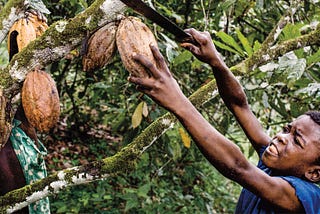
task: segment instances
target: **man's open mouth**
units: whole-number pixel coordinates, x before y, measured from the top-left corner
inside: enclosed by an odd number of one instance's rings
[[[278,148],[276,147],[274,143],[270,143],[270,144],[267,149],[269,152],[270,153],[274,155],[278,156],[279,154]]]

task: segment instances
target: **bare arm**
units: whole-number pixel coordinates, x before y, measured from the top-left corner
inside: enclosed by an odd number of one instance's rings
[[[151,48],[156,59],[157,65],[152,64],[148,59],[140,55],[135,56],[135,59],[147,68],[151,72],[151,77],[140,78],[132,76],[128,79],[137,85],[138,90],[142,91],[163,107],[174,113],[190,134],[201,151],[214,167],[218,169],[223,175],[237,182],[244,187],[261,197],[267,200],[271,203],[290,211],[301,211],[301,205],[295,195],[295,191],[290,184],[279,178],[271,177],[247,161],[237,146],[226,138],[207,122],[182,92],[176,81],[172,76],[164,60],[159,51],[154,47]]]
[[[187,32],[191,34],[198,44],[183,43],[181,46],[187,49],[191,52],[200,60],[204,62],[209,64],[212,68],[216,81],[218,87],[219,93],[223,100],[226,105],[229,109],[234,115],[246,134],[252,144],[257,151],[259,150],[261,146],[268,145],[271,139],[265,133],[261,125],[255,116],[250,109],[247,100],[246,96],[239,82],[232,73],[221,58],[212,41],[210,34],[207,32],[200,32],[193,29],[188,29]]]

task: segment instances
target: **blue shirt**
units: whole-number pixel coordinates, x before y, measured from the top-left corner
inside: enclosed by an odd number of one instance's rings
[[[320,214],[320,188],[315,184],[299,178],[292,176],[279,176],[285,180],[294,187],[297,196],[304,208],[306,214]],[[252,213],[256,214],[275,213],[284,213],[285,211],[278,208],[255,195],[248,190],[244,188],[243,189],[239,198],[235,213],[238,214],[247,214]],[[270,175],[272,170],[263,164],[260,157],[258,167],[266,173]],[[266,147],[263,147],[259,155],[261,157]]]

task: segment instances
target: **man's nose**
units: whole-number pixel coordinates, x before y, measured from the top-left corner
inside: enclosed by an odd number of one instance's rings
[[[276,139],[278,142],[286,145],[288,142],[290,135],[289,133],[278,133],[275,138],[276,138]]]

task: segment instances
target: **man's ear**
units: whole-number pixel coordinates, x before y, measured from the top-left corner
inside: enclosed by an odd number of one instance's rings
[[[315,182],[315,183],[320,181],[320,166],[316,165],[311,167],[305,172],[305,176],[309,181],[314,182]]]

